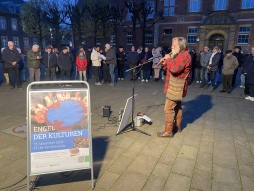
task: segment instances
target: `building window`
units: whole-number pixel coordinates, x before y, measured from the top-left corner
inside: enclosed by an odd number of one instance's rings
[[[197,34],[198,32],[197,27],[189,27],[188,30],[188,35],[187,40],[188,44],[196,44],[197,40]]]
[[[46,40],[44,39],[42,39],[42,48],[45,48],[46,46]]]
[[[101,38],[98,38],[97,36],[96,41],[96,45],[100,45],[101,43]]]
[[[9,10],[10,12],[15,13],[15,8],[12,4],[10,7],[9,5]]]
[[[242,9],[245,9],[254,8],[254,0],[242,0]]]
[[[17,37],[13,37],[13,42],[15,47],[19,47],[19,38]]]
[[[112,45],[116,45],[116,36],[114,32],[113,31],[110,35],[110,44]]]
[[[237,44],[249,44],[250,32],[251,32],[250,27],[251,26],[243,26],[239,27]]]
[[[39,45],[38,44],[37,38],[33,38],[33,45],[35,44]]]
[[[149,30],[150,31],[146,31],[145,36],[145,43],[146,45],[150,45],[153,44],[153,31]]]
[[[175,2],[175,0],[164,0],[164,16],[174,16]]]
[[[6,29],[6,19],[4,17],[0,17],[0,30],[2,30]]]
[[[164,35],[172,35],[172,29],[164,29],[163,32]]]
[[[27,38],[23,38],[24,44],[24,48],[29,48],[29,39]]]
[[[6,36],[1,36],[1,40],[2,48],[9,46],[8,45],[8,37]]]
[[[132,32],[127,32],[127,45],[133,45],[133,37]]]
[[[215,0],[214,10],[216,11],[221,10],[225,10],[226,8],[226,0]]]
[[[190,0],[189,9],[190,12],[200,12],[200,0]]]
[[[18,27],[17,29],[17,19],[13,19],[12,17],[11,22],[11,24],[12,30],[17,31]]]
[[[151,8],[151,13],[146,17],[149,18],[153,18],[154,17],[155,3],[154,1],[147,1],[146,3],[146,7],[149,8]]]

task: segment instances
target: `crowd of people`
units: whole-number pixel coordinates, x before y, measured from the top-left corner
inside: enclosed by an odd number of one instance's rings
[[[160,47],[149,49],[149,47],[138,47],[132,46],[130,51],[124,51],[123,47],[119,47],[118,50],[106,43],[103,51],[99,45],[93,48],[89,47],[85,50],[81,45],[76,52],[71,51],[68,46],[64,46],[60,52],[55,48],[50,45],[46,46],[42,54],[39,46],[35,44],[24,56],[19,48],[15,48],[13,42],[9,40],[7,48],[2,48],[0,60],[3,64],[2,69],[5,79],[5,84],[10,86],[11,91],[16,87],[22,90],[22,83],[27,80],[26,75],[29,74],[29,82],[44,80],[50,81],[53,80],[82,80],[91,82],[91,78],[94,77],[96,85],[106,84],[109,86],[115,86],[118,81],[126,78],[125,66],[127,62],[131,69],[130,72],[130,80],[141,80],[141,82],[148,82],[152,79],[155,81],[164,80],[166,73],[158,63],[167,53],[171,52],[170,48],[166,51]],[[236,84],[236,79],[238,71],[242,71],[240,88],[244,88],[244,92],[247,100],[254,101],[254,94],[253,86],[254,82],[253,75],[254,66],[253,62],[254,54],[254,48],[251,49],[251,53],[242,54],[240,46],[235,46],[233,51],[228,50],[223,54],[219,47],[215,46],[210,50],[206,45],[201,52],[196,53],[194,49],[189,49],[188,53],[191,57],[190,83],[195,81],[200,84],[200,88],[204,88],[211,92],[215,90],[219,83],[221,73],[223,77],[223,88],[220,92],[231,93],[232,89]],[[46,72],[42,75],[42,66]],[[65,84],[66,87],[71,84]]]

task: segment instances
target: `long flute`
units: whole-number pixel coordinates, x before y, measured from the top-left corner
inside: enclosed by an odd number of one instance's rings
[[[159,65],[164,63],[165,61],[165,55],[155,66],[155,67],[159,66]],[[170,52],[169,54],[171,57],[172,52]]]

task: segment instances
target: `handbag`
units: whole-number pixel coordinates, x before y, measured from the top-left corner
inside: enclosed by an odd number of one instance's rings
[[[183,92],[185,83],[185,81],[190,72],[189,71],[185,78],[177,78],[170,74],[170,78],[168,87],[166,95],[167,98],[173,101],[181,101],[182,99]]]

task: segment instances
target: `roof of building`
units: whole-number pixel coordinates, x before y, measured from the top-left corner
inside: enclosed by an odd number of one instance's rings
[[[9,12],[11,13],[18,14],[20,13],[20,8],[22,3],[23,5],[24,1],[22,0],[0,0],[0,11]],[[14,6],[13,12],[10,8],[10,6]]]

